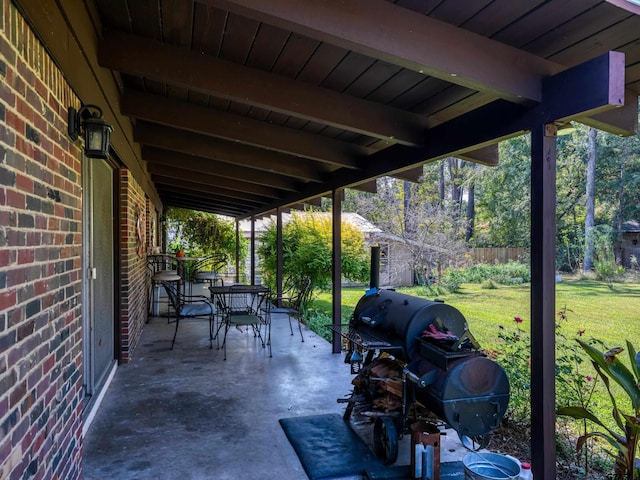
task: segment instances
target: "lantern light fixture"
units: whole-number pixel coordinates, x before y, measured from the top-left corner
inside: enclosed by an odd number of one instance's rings
[[[109,154],[110,139],[110,135],[113,130],[112,126],[103,120],[103,112],[97,105],[84,105],[77,111],[72,107],[68,107],[68,133],[70,138],[75,142],[82,133],[84,140],[84,152],[87,157],[92,158],[107,159]]]

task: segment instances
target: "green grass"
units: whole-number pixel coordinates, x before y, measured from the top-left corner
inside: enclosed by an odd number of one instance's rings
[[[585,330],[582,339],[588,341],[592,338],[600,339],[607,349],[618,345],[626,348],[626,339],[635,345],[636,350],[640,350],[640,283],[616,283],[611,289],[606,283],[593,280],[565,278],[563,282],[556,285],[556,321],[559,326],[557,342],[567,339],[565,344],[557,344],[558,355],[567,355],[571,348],[579,352],[572,339],[578,338],[578,331]],[[441,293],[445,290],[430,290],[424,287],[401,288],[400,292],[431,299],[438,298],[458,309],[467,320],[470,330],[483,348],[493,349],[502,342],[498,333],[514,332],[518,329],[528,331],[530,327],[530,284],[511,285],[488,289],[478,284],[463,284],[457,293]],[[617,429],[611,415],[611,400],[600,381],[588,408],[610,428]],[[331,322],[331,293],[322,291],[310,306],[315,312],[314,328],[330,339],[329,331],[321,326]],[[584,433],[582,423],[559,416],[560,430],[565,437],[562,443],[567,445],[566,454],[569,463],[577,461],[577,457],[571,458],[575,443],[575,436]],[[521,354],[517,342],[509,347],[502,343],[504,367],[509,376],[515,372],[518,379],[523,357],[526,361],[527,353]],[[358,301],[364,293],[365,288],[345,288],[342,292],[342,322],[347,323]],[[516,420],[522,414],[527,415],[529,400],[527,386],[523,391],[521,381],[512,392],[510,410]],[[591,381],[583,382],[587,375],[596,378],[596,373],[591,363],[585,361],[579,365],[570,378],[578,381],[566,385],[584,384],[583,393],[590,389]],[[617,384],[612,384],[612,391],[622,412],[632,412],[628,397]],[[557,396],[558,406],[579,405],[574,393],[568,393],[565,386],[565,394],[569,397]],[[629,367],[629,357],[626,353],[618,358]],[[566,320],[560,320],[558,313],[562,310],[566,311]],[[594,458],[609,460],[606,455],[597,454]],[[514,323],[514,317],[522,317],[523,323]],[[517,405],[524,406],[525,410],[518,410]],[[593,425],[589,425],[588,431],[594,431]]]
[[[624,346],[627,339],[635,344],[640,338],[640,283],[627,283],[615,284],[611,290],[606,283],[593,280],[574,279],[566,279],[556,285],[556,313],[565,307],[567,311],[567,321],[560,323],[562,333],[569,338],[576,338],[578,330],[585,330],[585,337],[593,337],[601,340],[610,347],[619,345]],[[514,317],[520,317],[525,321],[519,326],[528,331],[530,316],[530,284],[503,286],[499,285],[497,289],[483,289],[479,284],[463,284],[459,292],[455,293],[437,294],[438,298],[458,309],[466,318],[471,332],[483,346],[491,344],[497,337],[499,326],[512,326]],[[364,288],[344,288],[342,292],[342,315],[343,323],[347,323],[358,301],[364,293]],[[331,292],[320,292],[313,301],[311,308],[331,315]],[[431,299],[435,298],[426,287],[397,288],[399,292]]]

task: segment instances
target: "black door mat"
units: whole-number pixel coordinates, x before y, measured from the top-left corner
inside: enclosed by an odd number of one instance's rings
[[[381,480],[410,479],[410,466],[385,466],[374,454],[369,447],[352,429],[339,413],[318,415],[280,419],[279,421],[286,435],[310,480],[326,480],[358,475],[371,480]],[[464,479],[462,462],[441,463],[441,480],[453,480]]]

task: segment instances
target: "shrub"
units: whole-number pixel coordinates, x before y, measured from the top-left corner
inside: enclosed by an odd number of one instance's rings
[[[332,225],[331,218],[308,215],[292,215],[289,221],[282,227],[283,247],[283,268],[286,276],[310,279],[314,288],[326,288],[332,281]],[[367,253],[364,247],[363,235],[353,225],[342,223],[342,273],[345,278],[356,281],[363,281],[368,278],[369,264]],[[264,233],[257,251],[262,261],[262,273],[266,283],[272,287],[276,272],[276,225],[274,221]]]
[[[441,281],[452,292],[458,291],[460,287],[461,283],[474,283],[481,284],[488,280],[504,285],[530,282],[530,269],[528,264],[520,263],[511,261],[504,264],[478,264],[460,270],[447,269]]]
[[[484,281],[483,281],[481,285],[481,288],[486,289],[496,289],[497,287],[497,285],[493,280],[489,279]]]

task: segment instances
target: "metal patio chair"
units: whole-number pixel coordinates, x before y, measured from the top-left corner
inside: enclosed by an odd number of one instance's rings
[[[214,307],[208,297],[200,295],[181,295],[177,286],[175,283],[163,282],[163,284],[171,305],[175,313],[175,329],[171,345],[171,349],[173,349],[175,342],[180,322],[182,319],[193,318],[207,318],[209,322],[209,331],[210,349],[213,345],[214,315]]]
[[[272,356],[271,343],[271,319],[268,292],[252,292],[250,286],[242,285],[234,285],[229,287],[229,291],[224,297],[223,303],[217,307],[223,309],[224,313],[220,315],[220,323],[216,337],[222,329],[224,333],[222,346],[224,353],[224,360],[227,360],[227,343],[229,330],[233,327],[243,333],[252,332],[263,348],[268,348],[270,357]],[[241,327],[246,327],[244,331]]]

